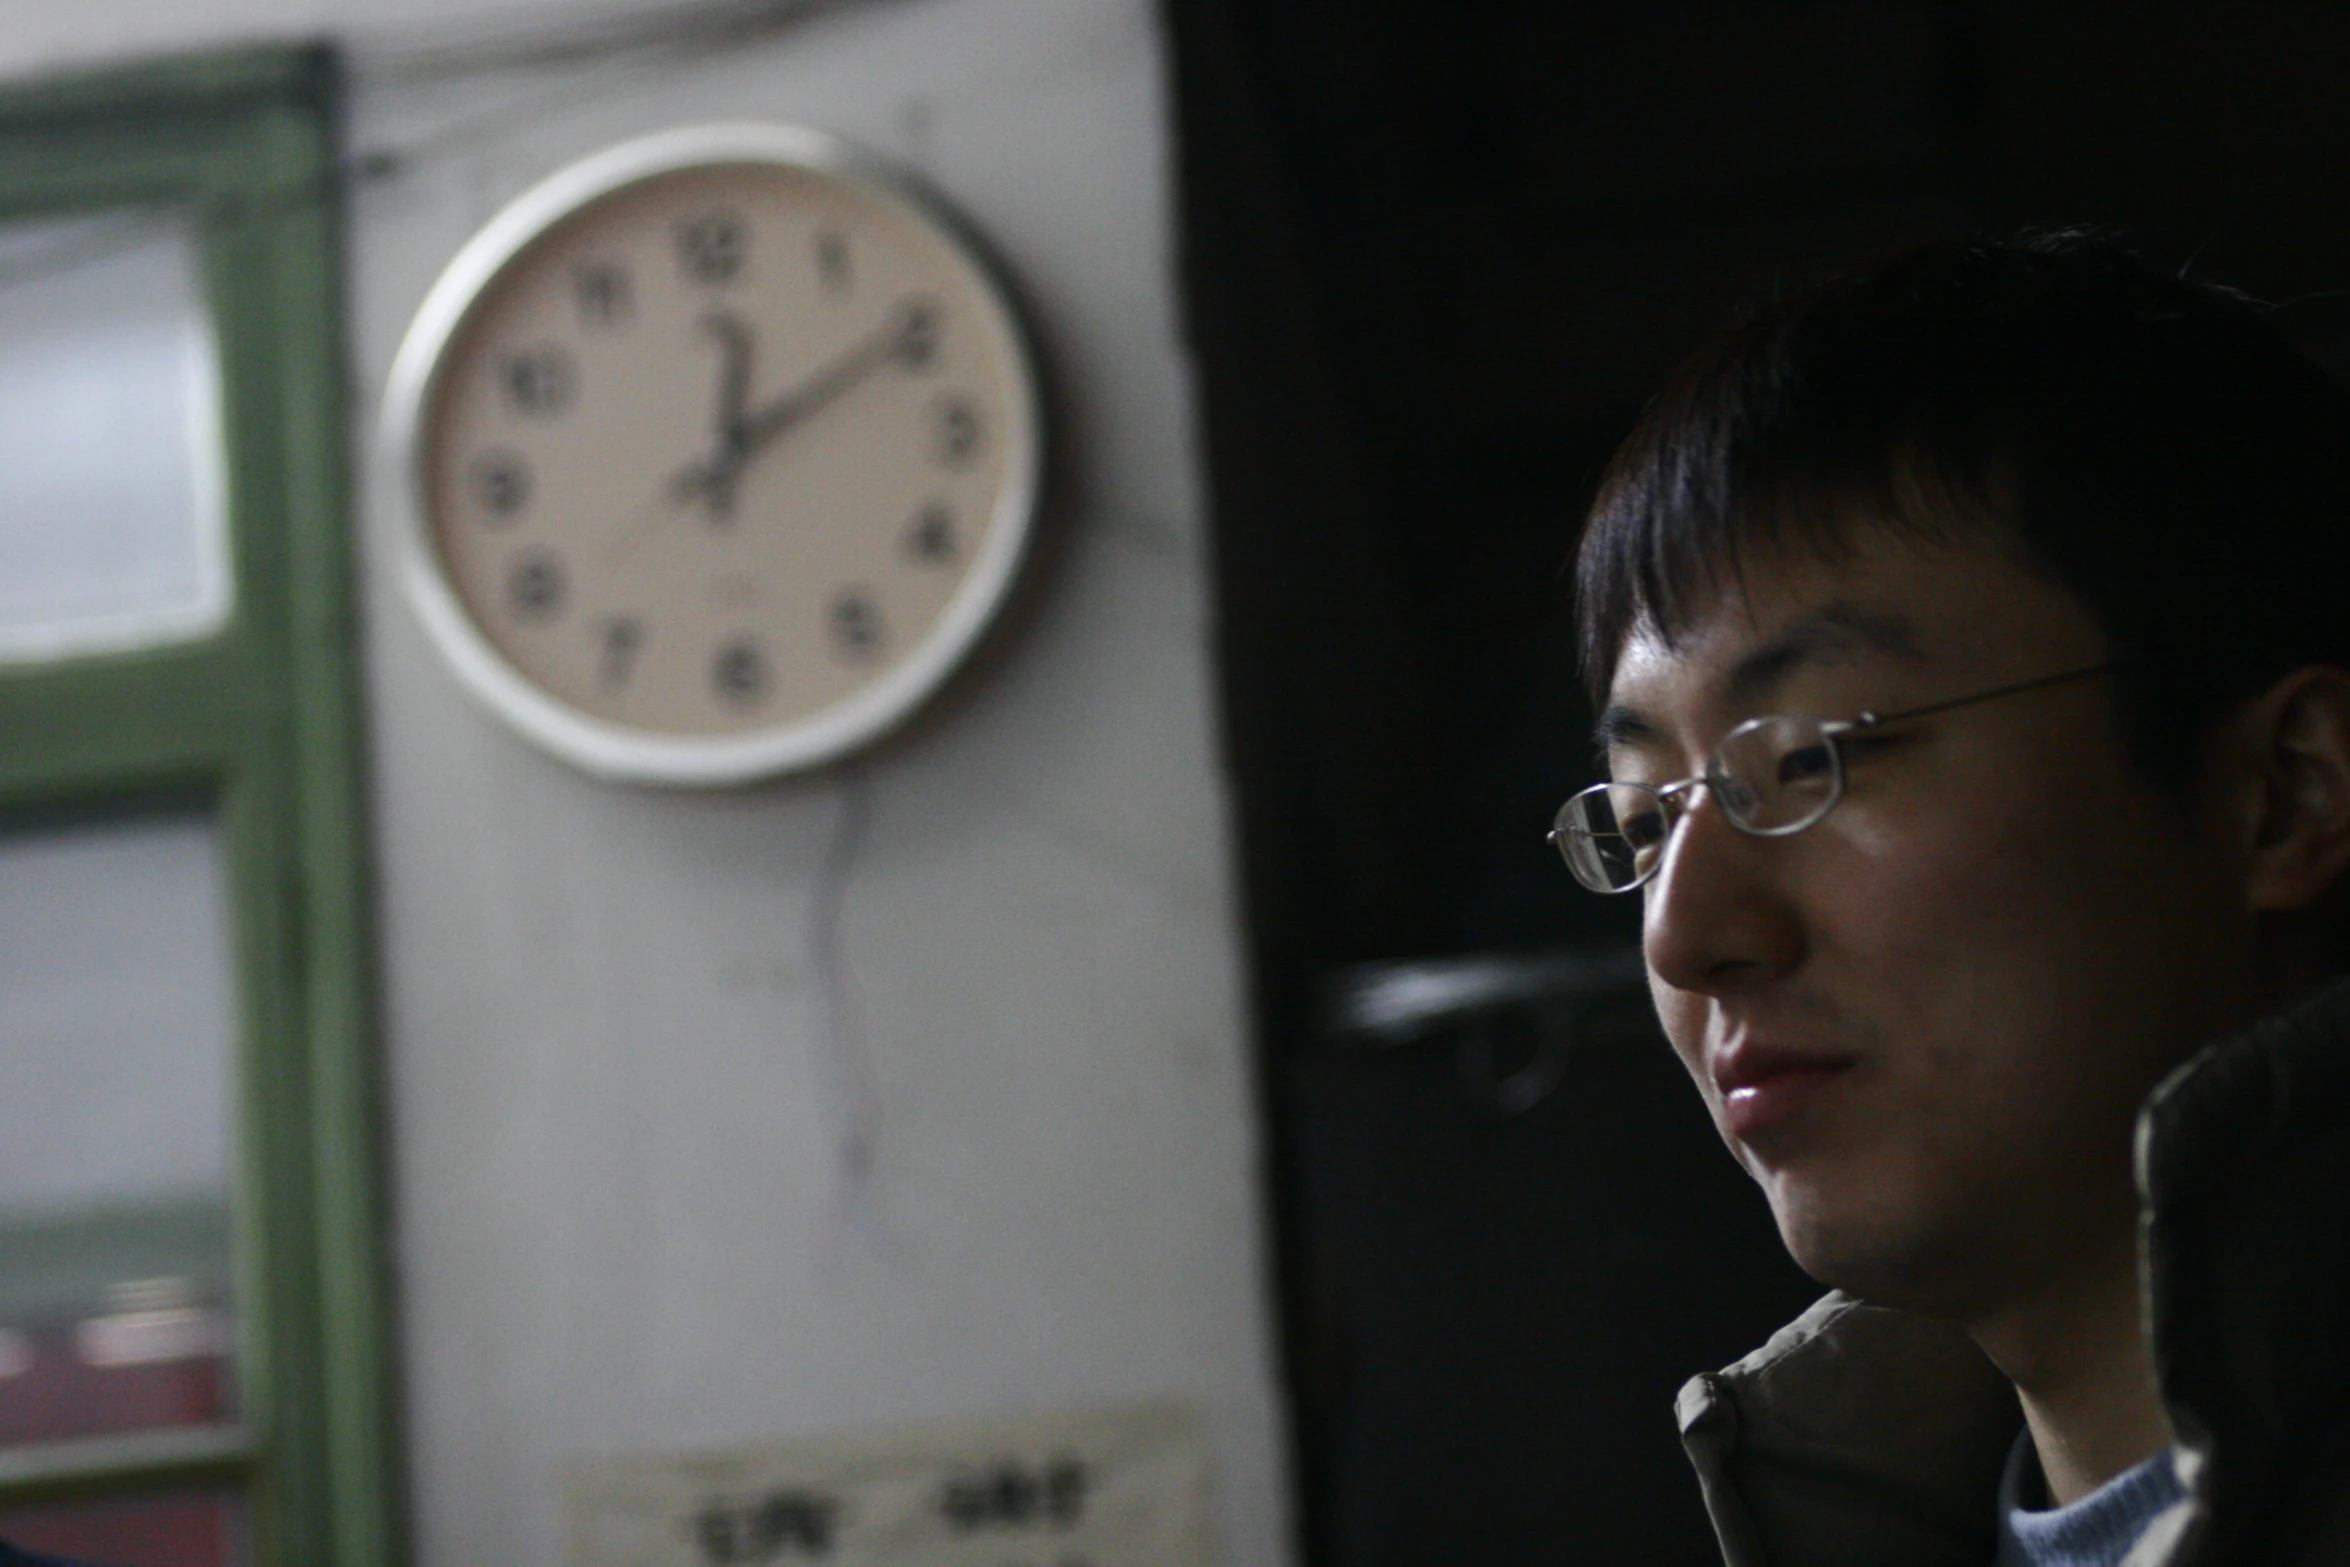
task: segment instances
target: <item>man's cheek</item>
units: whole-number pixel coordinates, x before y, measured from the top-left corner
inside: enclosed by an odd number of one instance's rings
[[[1882,981],[1922,978],[1945,965],[1954,943],[2013,921],[2039,859],[2027,843],[2000,828],[1992,812],[1957,810],[1912,819],[1900,833],[1871,823],[1875,830],[1847,839],[1810,900],[1815,938],[1870,956],[1870,968]]]

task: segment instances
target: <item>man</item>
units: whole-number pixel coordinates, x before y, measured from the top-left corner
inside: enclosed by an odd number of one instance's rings
[[[1610,469],[1579,556],[1579,612],[1609,778],[1562,809],[1556,840],[1587,885],[1642,895],[1645,951],[1663,1026],[1800,1265],[1836,1291],[1756,1354],[1683,1390],[1681,1424],[1732,1567],[2122,1562],[2132,1567],[2350,1563],[2350,985],[2350,790],[2350,400],[2238,296],[2161,274],[2103,242],[2068,236],[1918,251],[1768,312],[1698,363],[1650,411]]]

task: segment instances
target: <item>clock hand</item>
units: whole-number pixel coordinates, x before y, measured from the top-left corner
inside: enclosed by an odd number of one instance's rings
[[[748,325],[729,313],[715,312],[704,319],[704,327],[720,339],[723,355],[715,429],[722,446],[731,444],[741,423],[748,399],[755,339]]]
[[[755,412],[737,417],[724,431],[714,456],[681,470],[672,481],[671,492],[676,499],[709,498],[716,515],[731,507],[735,481],[744,465],[782,433],[847,392],[893,357],[917,363],[935,351],[936,308],[927,301],[909,297],[879,326],[832,361],[789,390],[776,396]]]
[[[722,355],[718,378],[712,456],[680,477],[678,499],[686,499],[696,492],[706,500],[713,520],[730,520],[734,507],[736,478],[742,458],[742,438],[755,340],[749,326],[728,312],[716,311],[703,318],[702,326],[718,338]]]
[[[668,524],[675,507],[699,498],[706,502],[712,520],[730,521],[736,497],[736,482],[742,460],[741,437],[755,351],[755,336],[750,326],[732,313],[720,310],[706,315],[700,325],[718,339],[722,356],[717,385],[712,454],[700,462],[691,464],[674,476],[661,502],[638,511],[619,528],[601,553],[608,563],[622,563]]]
[[[902,355],[919,308],[903,301],[891,318],[827,366],[792,389],[777,396],[744,421],[739,433],[742,449],[741,460],[746,461],[776,437],[851,389],[887,360]]]

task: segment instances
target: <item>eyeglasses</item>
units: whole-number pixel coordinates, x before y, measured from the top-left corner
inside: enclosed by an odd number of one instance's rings
[[[1623,893],[1639,887],[1656,874],[1674,829],[1694,804],[1694,791],[1704,786],[1731,826],[1753,837],[1782,837],[1799,833],[1821,821],[1844,796],[1847,764],[1841,742],[1897,723],[2112,671],[2119,666],[2111,662],[2046,676],[1890,714],[1865,711],[1850,720],[1827,720],[1806,716],[1764,716],[1742,722],[1713,750],[1702,775],[1659,786],[1626,782],[1596,783],[1561,806],[1549,836],[1580,883],[1598,893]]]

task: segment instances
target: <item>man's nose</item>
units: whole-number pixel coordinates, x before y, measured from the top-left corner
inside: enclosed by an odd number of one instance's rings
[[[1802,923],[1774,874],[1786,851],[1783,842],[1738,832],[1706,789],[1685,811],[1668,841],[1660,869],[1644,889],[1643,942],[1647,964],[1654,977],[1675,989],[1710,995],[1791,969],[1802,955]]]

